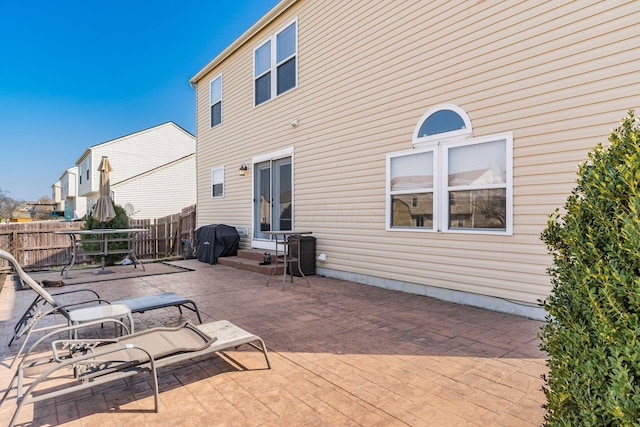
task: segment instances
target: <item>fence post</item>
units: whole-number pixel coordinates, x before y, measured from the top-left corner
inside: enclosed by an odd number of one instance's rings
[[[17,231],[14,230],[11,234],[10,237],[10,241],[9,250],[10,252],[16,260],[18,260],[17,247],[16,248],[17,236]]]

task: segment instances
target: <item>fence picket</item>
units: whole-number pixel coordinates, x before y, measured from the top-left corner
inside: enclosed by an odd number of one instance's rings
[[[11,253],[24,268],[35,269],[62,266],[66,264],[70,256],[69,249],[69,240],[67,236],[54,234],[54,231],[67,230],[80,230],[84,225],[85,221],[39,221],[28,223],[14,223],[0,224],[0,248]],[[181,239],[187,239],[194,240],[196,219],[196,206],[192,205],[183,209],[179,213],[156,219],[138,219],[130,218],[130,227],[148,229],[149,233],[137,233],[135,244],[136,255],[141,259],[156,259],[179,255]],[[5,261],[0,260],[0,270],[9,268]]]

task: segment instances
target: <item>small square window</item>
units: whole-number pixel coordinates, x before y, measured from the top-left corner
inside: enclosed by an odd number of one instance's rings
[[[212,169],[211,174],[211,181],[212,189],[211,198],[219,198],[224,197],[224,167],[220,167]]]

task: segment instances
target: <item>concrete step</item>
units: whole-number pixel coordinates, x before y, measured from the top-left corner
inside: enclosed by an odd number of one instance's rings
[[[221,257],[217,259],[217,263],[239,269],[269,275],[273,274],[280,275],[284,273],[284,265],[281,258],[276,269],[275,258],[275,253],[272,254],[272,264],[268,265],[260,265],[264,259],[264,250],[253,249],[249,250],[238,250],[238,256],[226,257]]]
[[[271,251],[262,249],[245,249],[243,250],[238,250],[237,255],[239,258],[253,260],[260,262],[263,262],[265,253],[269,253],[272,257],[272,261],[275,262],[274,255],[275,257],[275,251]]]

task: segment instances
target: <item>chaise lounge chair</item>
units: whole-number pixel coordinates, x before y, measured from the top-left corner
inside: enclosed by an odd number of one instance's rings
[[[159,412],[159,399],[157,369],[191,359],[247,344],[263,352],[268,369],[272,368],[266,347],[262,339],[225,320],[194,326],[187,323],[175,328],[155,328],[109,340],[57,340],[52,343],[52,358],[27,362],[28,353],[25,354],[0,403],[4,403],[17,378],[17,406],[9,425],[13,426],[23,405],[37,402],[128,377],[141,373],[151,373],[154,396],[154,411]],[[69,386],[60,388],[60,370],[72,366],[73,378]],[[36,378],[25,387],[24,382],[25,374],[31,367],[37,371]],[[98,321],[64,328],[63,332],[98,324]],[[38,387],[47,383],[47,378],[55,376],[54,385],[42,390]],[[60,331],[48,333],[39,340],[44,341]],[[108,322],[121,323],[115,319]]]
[[[11,263],[22,281],[37,293],[36,297],[24,313],[14,328],[14,334],[9,343],[10,346],[14,340],[26,335],[25,339],[11,365],[12,368],[23,350],[31,334],[60,328],[60,327],[104,319],[128,319],[131,332],[134,328],[133,319],[130,313],[140,313],[165,307],[176,306],[182,315],[182,307],[186,308],[196,313],[199,322],[201,323],[201,316],[194,301],[183,297],[175,293],[166,293],[110,302],[101,299],[95,291],[85,289],[51,294],[47,291],[23,270],[15,258],[5,250],[0,250],[0,259],[5,259]],[[67,323],[38,327],[40,320],[50,314],[60,314],[67,319]],[[82,292],[92,292],[91,298],[79,302],[63,303],[59,296],[68,295]]]

